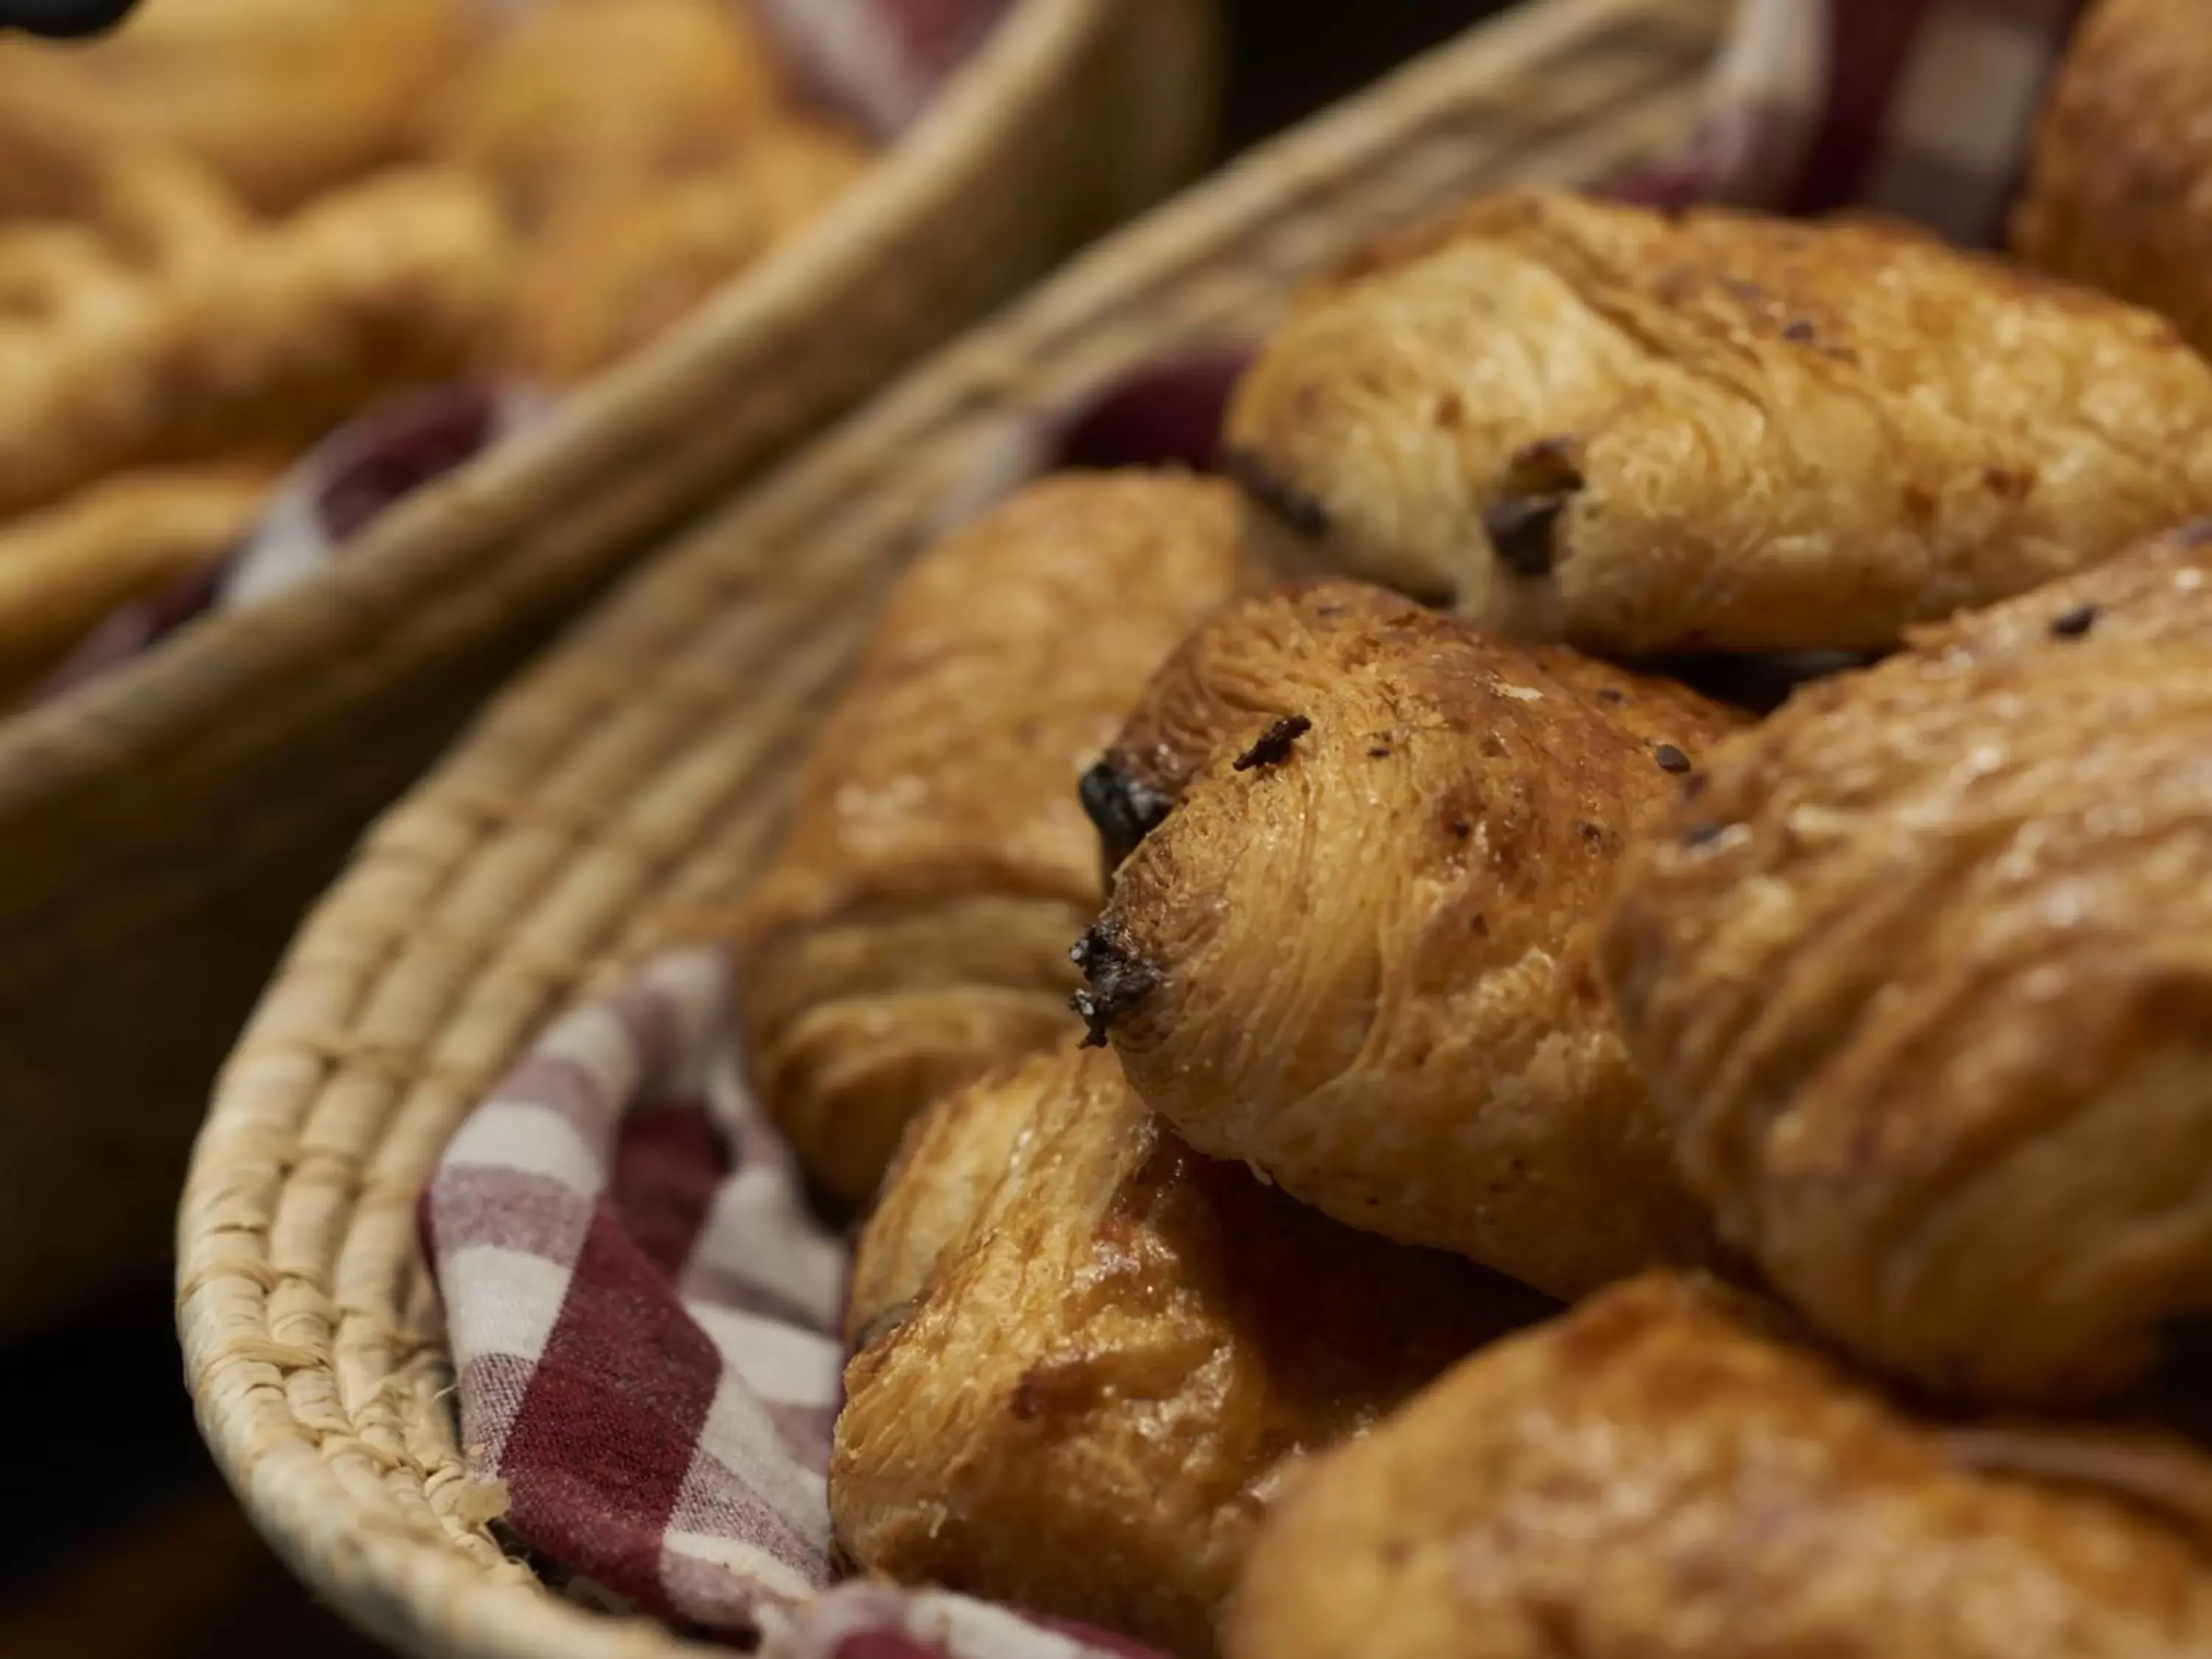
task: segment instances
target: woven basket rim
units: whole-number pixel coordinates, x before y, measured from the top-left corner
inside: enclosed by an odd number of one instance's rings
[[[1276,295],[1337,252],[1325,222],[1330,204],[1352,201],[1370,216],[1421,209],[1462,192],[1452,167],[1470,147],[1522,155],[1484,126],[1513,97],[1537,105],[1524,149],[1538,177],[1583,178],[1680,133],[1694,113],[1730,0],[1539,0],[1477,28],[1305,126],[1249,154],[1179,201],[1100,244],[998,319],[946,348],[632,575],[569,639],[499,698],[435,772],[380,824],[307,926],[224,1073],[201,1134],[179,1219],[179,1322],[202,1432],[258,1525],[295,1569],[359,1623],[415,1650],[490,1656],[710,1653],[644,1621],[613,1620],[569,1605],[439,1518],[462,1475],[449,1443],[429,1447],[391,1396],[428,1388],[441,1338],[421,1309],[426,1288],[411,1255],[412,1201],[451,1119],[582,986],[607,982],[651,940],[539,927],[556,907],[538,885],[530,915],[499,915],[462,981],[402,973],[400,935],[460,928],[453,872],[510,871],[545,842],[556,896],[598,892],[599,877],[714,837],[756,849],[771,817],[748,801],[726,821],[702,807],[671,830],[641,809],[627,818],[547,790],[530,803],[492,799],[484,780],[513,773],[533,787],[553,743],[581,751],[607,732],[558,730],[555,705],[592,697],[611,721],[628,700],[683,699],[692,724],[728,693],[678,660],[650,692],[627,684],[623,659],[653,662],[724,638],[692,613],[716,605],[768,641],[818,627],[824,644],[793,647],[817,678],[794,680],[793,706],[829,682],[864,617],[827,623],[805,609],[810,592],[839,616],[841,570],[878,556],[872,544],[927,534],[948,495],[1011,422],[1056,405],[1036,365],[1121,359],[1173,294],[1221,295],[1193,315],[1239,314],[1240,270]],[[1601,40],[1608,102],[1587,126],[1545,72]],[[653,805],[686,799],[691,775],[662,760]],[[841,513],[840,533],[792,556],[808,524]],[[744,765],[771,768],[788,750],[766,738]]]
[[[1027,88],[1052,83],[1101,30],[1113,0],[1018,0],[990,35],[945,84],[912,126],[805,234],[769,254],[665,337],[580,387],[540,422],[512,434],[465,465],[398,502],[347,550],[293,588],[252,606],[216,612],[52,701],[0,717],[0,817],[94,771],[105,771],[270,691],[374,634],[386,620],[470,580],[472,562],[445,550],[457,527],[501,515],[559,479],[605,477],[655,431],[654,409],[760,337],[786,332],[830,276],[867,257],[890,222],[929,211],[975,153],[997,137],[1002,109]]]

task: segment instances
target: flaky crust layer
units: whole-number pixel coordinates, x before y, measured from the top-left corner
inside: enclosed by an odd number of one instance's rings
[[[1370,1436],[1317,1463],[1257,1540],[1225,1624],[1228,1659],[1707,1659],[1721,1654],[1798,1659],[2153,1659],[2212,1651],[2212,1576],[2202,1554],[2150,1518],[2102,1498],[1964,1473],[1937,1435],[1913,1426],[1863,1389],[1682,1281],[1656,1276],[1615,1288],[1558,1320],[1468,1360]]]
[[[817,1179],[850,1202],[870,1195],[908,1116],[938,1094],[1069,1029],[1066,998],[1077,983],[1066,949],[1096,913],[1100,885],[1095,842],[1076,786],[1161,658],[1243,580],[1239,502],[1225,485],[1179,475],[1067,476],[1034,485],[921,556],[892,597],[856,672],[815,741],[783,850],[735,919],[738,984],[749,1066],[762,1098]]]
[[[1377,590],[1340,582],[1238,605],[1171,665],[1139,720],[1172,730],[1162,704],[1221,720],[1205,763],[1116,873],[1111,902],[1083,948],[1093,1012],[1143,1097],[1204,1152],[1244,1161],[1336,1218],[1405,1242],[1456,1249],[1557,1295],[1571,1295],[1654,1261],[1702,1255],[1706,1229],[1670,1173],[1662,1133],[1602,1006],[1590,957],[1594,932],[1624,842],[1665,813],[1682,777],[1737,717],[1674,684],[1626,673],[1560,648],[1505,646]],[[1202,662],[1212,693],[1192,693],[1188,671]]]
[[[2045,270],[2151,307],[2171,318],[2200,351],[2212,349],[2212,131],[2202,117],[2212,97],[2212,33],[2194,0],[2099,0],[2078,22],[2038,123],[2027,186],[2014,216],[2013,242],[2020,254]]]
[[[1515,192],[1480,199],[1443,224],[1389,245],[1314,295],[1279,333],[1238,390],[1227,434],[1247,479],[1357,574],[1459,605],[1492,629],[1624,654],[1692,649],[1875,649],[1893,643],[1905,624],[2018,592],[2212,507],[2212,373],[2160,318],[1875,223],[1795,224],[1716,210],[1674,217],[1570,197]]]
[[[2212,536],[2201,530],[2158,541],[2090,572],[1917,637],[1911,650],[1872,670],[1803,690],[1765,724],[1715,752],[1705,788],[1626,866],[1603,961],[1627,1040],[1675,1127],[1680,1165],[1733,1238],[1819,1323],[1869,1358],[1942,1389],[2000,1399],[2069,1401],[2112,1389],[2150,1364],[2164,1323],[2212,1310]]]
[[[1069,1045],[1014,1077],[1029,1116],[987,1205],[932,1275],[908,1316],[853,1358],[829,1481],[837,1535],[862,1565],[904,1581],[937,1583],[1111,1628],[1188,1656],[1213,1650],[1213,1620],[1254,1529],[1303,1455],[1361,1431],[1460,1356],[1544,1310],[1538,1297],[1464,1262],[1359,1236],[1266,1188],[1244,1170],[1196,1158],[1136,1100],[1111,1055]],[[997,1114],[988,1109],[957,1120],[987,1130]],[[925,1173],[918,1158],[902,1165],[902,1180]],[[938,1143],[958,1159],[957,1135]]]

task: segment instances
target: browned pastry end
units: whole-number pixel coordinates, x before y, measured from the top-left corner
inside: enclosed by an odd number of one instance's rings
[[[476,169],[494,185],[518,227],[534,235],[579,203],[610,194],[626,195],[725,163],[777,107],[780,93],[772,50],[743,8],[722,0],[546,0],[528,9],[447,90],[428,117],[427,146],[434,156]]]
[[[2111,1498],[1968,1473],[1945,1442],[1699,1286],[1656,1274],[1620,1287],[1466,1362],[1371,1435],[1319,1462],[1260,1535],[1224,1622],[1227,1659],[2178,1659],[2212,1653],[2212,1563],[2176,1532]]]
[[[2153,308],[2171,318],[2199,351],[2212,351],[2212,135],[2202,118],[2212,95],[2212,38],[2197,0],[2098,0],[2078,23],[2045,101],[2034,139],[2026,188],[2014,212],[2011,240],[2021,256],[2048,270]]]
[[[1139,1091],[1202,1152],[1243,1161],[1335,1218],[1404,1242],[1456,1249],[1557,1295],[1571,1296],[1656,1261],[1703,1258],[1705,1224],[1671,1176],[1664,1133],[1618,1039],[1595,980],[1592,938],[1624,843],[1664,815],[1706,749],[1739,718],[1671,683],[1631,675],[1565,649],[1506,645],[1370,588],[1340,582],[1243,603],[1169,672],[1209,661],[1212,693],[1184,705],[1222,723],[1206,763],[1116,872],[1111,902],[1081,947],[1094,1031],[1109,1037]]]
[[[848,1347],[865,1347],[895,1321],[903,1320],[939,1259],[963,1238],[991,1198],[1024,1134],[1044,1108],[1042,1097],[1065,1089],[1067,1065],[1059,1049],[1045,1048],[937,1098],[910,1121],[884,1174],[877,1203],[857,1237],[842,1330]]]
[[[1711,210],[1674,217],[1568,196],[1510,192],[1479,200],[1444,223],[1389,244],[1309,297],[1241,384],[1227,437],[1246,481],[1352,573],[1458,605],[1492,630],[1630,655],[1691,650],[1883,649],[1906,625],[2027,589],[2212,507],[2212,373],[2157,316],[1869,222],[1810,226]]]
[[[2151,1364],[2166,1325],[2212,1310],[2212,526],[2155,541],[2095,569],[1915,637],[1911,650],[1869,671],[1802,690],[1765,724],[1714,752],[1704,790],[1630,858],[1602,954],[1624,1033],[1676,1133],[1678,1164],[1723,1228],[1814,1322],[1869,1360],[1944,1390],[2000,1400],[2070,1401],[2112,1389]]]
[[[1071,1024],[1065,1001],[1077,983],[1066,948],[1095,914],[1100,891],[1095,846],[1076,785],[1160,659],[1243,580],[1239,503],[1226,485],[1178,475],[1061,476],[1031,487],[924,555],[900,586],[804,771],[785,849],[737,917],[738,975],[750,1068],[764,1102],[818,1181],[850,1202],[870,1195],[907,1120],[930,1099],[997,1062],[1049,1042]]]
[[[1252,1534],[1304,1455],[1360,1432],[1466,1352],[1547,1311],[1540,1297],[1465,1262],[1356,1234],[1265,1188],[1244,1170],[1193,1155],[1135,1099],[1111,1055],[1068,1044],[1016,1076],[1025,1121],[985,1207],[929,1277],[906,1319],[886,1328],[849,1363],[830,1476],[830,1505],[840,1539],[862,1566],[905,1582],[938,1584],[1112,1629],[1194,1659],[1213,1650],[1213,1621]]]

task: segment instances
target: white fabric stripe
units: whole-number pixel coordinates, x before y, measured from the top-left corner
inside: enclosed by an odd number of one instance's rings
[[[722,1569],[762,1586],[770,1594],[797,1601],[814,1595],[814,1589],[805,1578],[764,1552],[738,1540],[713,1534],[671,1529],[664,1534],[664,1559],[679,1558]]]
[[[684,1304],[714,1344],[726,1365],[765,1400],[779,1404],[824,1408],[836,1401],[842,1358],[839,1345],[824,1336],[736,1310],[688,1302]]]
[[[717,1191],[686,1269],[686,1283],[706,1265],[769,1291],[811,1314],[825,1328],[836,1323],[842,1298],[846,1253],[840,1243],[818,1233],[793,1189],[772,1170],[749,1166],[724,1182]]]
[[[456,1370],[479,1357],[492,1353],[508,1353],[535,1362],[543,1355],[569,1286],[573,1267],[534,1254],[480,1244],[448,1255],[441,1263],[440,1280],[445,1297],[448,1327]]]
[[[578,1065],[599,1083],[604,1097],[611,1103],[626,1102],[638,1085],[638,1060],[622,1018],[605,1004],[594,1003],[581,1007],[560,1018],[531,1048],[537,1056],[561,1059]]]
[[[960,1659],[1080,1659],[1097,1651],[1070,1638],[1042,1629],[998,1607],[945,1592],[921,1591],[908,1597],[901,1625],[907,1633]]]
[[[606,1175],[603,1155],[591,1148],[565,1115],[543,1107],[495,1098],[469,1115],[447,1146],[442,1163],[447,1170],[471,1167],[512,1170],[550,1178],[586,1199],[596,1197],[604,1187]]]
[[[738,1474],[760,1501],[775,1510],[793,1530],[828,1549],[831,1534],[824,1477],[799,1467],[791,1457],[757,1399],[738,1380],[726,1374],[720,1381],[696,1449],[694,1462],[672,1514],[672,1525],[697,1526],[711,1506],[709,1460]]]
[[[1924,17],[1892,100],[1882,143],[1883,164],[1876,169],[1873,194],[1878,198],[1893,158],[1929,154],[2001,182],[2011,172],[2028,113],[2039,94],[2052,43],[2039,31],[1982,9],[1953,4],[1936,8]]]

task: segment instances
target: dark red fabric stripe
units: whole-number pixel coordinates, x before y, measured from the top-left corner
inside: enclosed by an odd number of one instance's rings
[[[634,1113],[623,1123],[608,1194],[616,1217],[651,1264],[661,1273],[673,1296],[673,1284],[697,1240],[719,1186],[728,1173],[724,1148],[703,1105]]]
[[[720,1358],[708,1339],[682,1310],[665,1273],[625,1232],[608,1205],[600,1206],[586,1237],[568,1295],[505,1447],[501,1472],[512,1493],[511,1522],[525,1540],[553,1552],[563,1564],[659,1613],[670,1613],[659,1571],[664,1533],[690,1466],[720,1376]]]
[[[1854,203],[1885,128],[1891,100],[1917,32],[1933,0],[1831,0],[1826,8],[1828,64],[1823,106],[1798,184],[1786,210],[1799,215],[1829,211]]]

